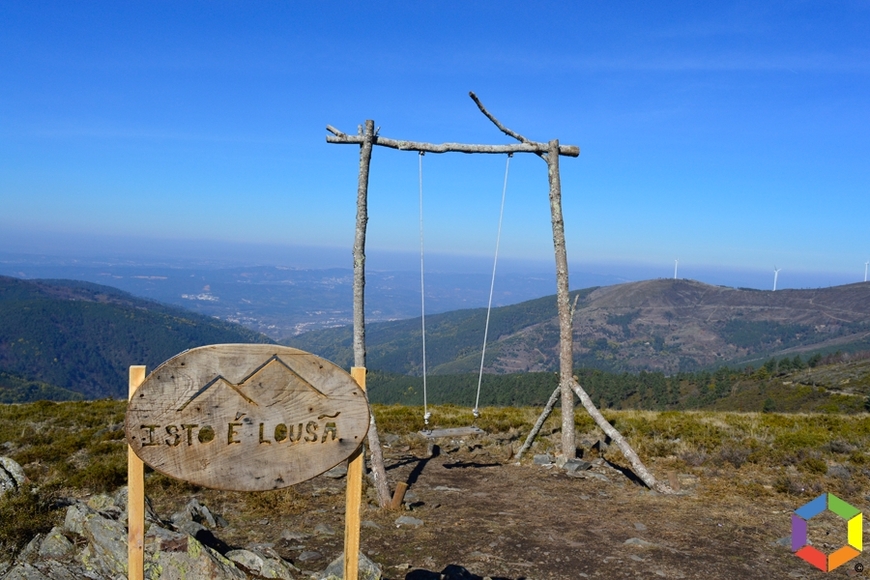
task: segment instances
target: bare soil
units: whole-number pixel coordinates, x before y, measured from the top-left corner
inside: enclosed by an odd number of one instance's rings
[[[681,487],[681,495],[666,496],[653,493],[606,461],[575,477],[554,466],[514,463],[506,447],[442,441],[434,456],[427,459],[425,450],[409,446],[386,448],[390,487],[403,480],[411,485],[402,511],[381,510],[373,502],[373,488],[366,491],[370,501],[362,507],[361,551],[383,568],[384,578],[412,580],[434,578],[449,565],[463,566],[474,576],[507,579],[649,578],[724,579],[747,578],[810,578],[856,576],[855,565],[870,566],[870,558],[860,557],[827,574],[794,556],[788,543],[792,511],[812,497],[795,497],[769,491],[770,486],[758,486],[759,494],[748,493],[739,483],[744,474],[739,470],[684,469],[673,473]],[[343,550],[345,480],[321,476],[286,491],[245,494],[199,490],[196,496],[230,523],[215,534],[229,546],[268,545],[308,574],[322,569]],[[813,543],[828,553],[845,543],[845,521],[838,532],[835,521],[829,534]],[[166,494],[155,501],[159,513],[166,516],[191,498]],[[396,524],[402,515],[423,521],[420,526]],[[659,476],[667,477],[668,464],[650,466]]]

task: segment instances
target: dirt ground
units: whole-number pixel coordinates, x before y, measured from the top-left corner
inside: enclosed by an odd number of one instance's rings
[[[865,565],[870,571],[870,557],[861,556],[829,573],[822,572],[792,554],[788,540],[793,510],[809,500],[771,492],[756,495],[728,491],[742,476],[739,470],[712,473],[676,472],[682,494],[674,496],[656,495],[601,460],[593,469],[574,477],[552,465],[515,464],[503,447],[441,441],[433,457],[409,446],[386,449],[390,487],[403,480],[411,485],[402,511],[380,510],[370,501],[362,507],[361,551],[383,568],[384,578],[414,580],[439,577],[422,571],[439,572],[449,565],[462,566],[477,578],[513,579],[644,578],[693,579],[862,577],[869,572],[855,572]],[[343,549],[345,480],[322,476],[296,486],[282,504],[261,500],[252,511],[250,499],[234,493],[203,491],[199,499],[230,522],[215,534],[230,547],[265,543],[306,573],[321,570]],[[829,552],[845,543],[845,523],[840,531],[835,520],[830,529],[810,531],[814,544]],[[167,515],[183,498],[167,499],[157,502],[158,513]],[[403,515],[423,521],[420,525],[396,524]],[[651,469],[663,477],[666,466],[653,464]]]

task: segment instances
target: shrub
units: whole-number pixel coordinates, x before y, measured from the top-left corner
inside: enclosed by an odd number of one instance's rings
[[[717,465],[723,465],[726,463],[730,463],[734,468],[739,469],[748,459],[751,453],[750,449],[728,445],[721,448],[717,455]]]
[[[689,466],[694,467],[698,467],[704,464],[709,459],[709,455],[704,450],[700,449],[698,450],[691,450],[682,452],[679,457]]]
[[[798,464],[798,469],[805,472],[822,475],[826,473],[828,469],[827,464],[825,461],[817,457],[808,457]]]
[[[16,554],[35,536],[40,533],[45,533],[60,522],[63,512],[55,508],[56,496],[56,488],[45,486],[39,489],[29,484],[25,484],[16,492],[7,494],[0,499],[0,554],[10,556]]]

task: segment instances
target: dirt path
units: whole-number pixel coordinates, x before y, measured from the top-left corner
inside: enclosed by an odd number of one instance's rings
[[[449,565],[460,565],[476,576],[509,579],[658,578],[715,579],[756,578],[810,578],[855,576],[854,565],[860,562],[870,568],[870,560],[861,556],[827,575],[794,556],[782,539],[790,535],[791,511],[806,501],[770,492],[756,497],[728,493],[728,479],[741,475],[736,471],[700,479],[684,474],[684,496],[663,496],[649,492],[610,467],[600,466],[578,478],[552,466],[513,465],[483,449],[463,449],[424,460],[406,451],[387,456],[390,481],[409,481],[408,510],[397,512],[380,510],[370,504],[363,507],[362,551],[383,567],[386,579],[426,580],[439,577],[422,571],[439,572]],[[219,534],[231,546],[263,542],[303,570],[322,570],[326,562],[342,551],[344,480],[320,477],[295,487],[296,509],[256,519],[233,519],[235,495],[203,497],[230,520],[230,527]],[[396,524],[402,515],[421,520],[421,525]]]

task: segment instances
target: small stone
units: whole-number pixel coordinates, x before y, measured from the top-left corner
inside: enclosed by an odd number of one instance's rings
[[[81,502],[75,502],[67,508],[63,527],[67,532],[79,535],[83,535],[83,526],[86,519],[94,513],[87,505]]]
[[[578,459],[569,459],[563,464],[562,468],[569,472],[585,471],[591,468],[592,464],[588,462]]]
[[[787,537],[780,538],[773,542],[773,545],[786,547],[790,548],[791,546],[791,536],[785,536]]]
[[[263,558],[256,554],[246,549],[238,549],[236,550],[232,550],[224,554],[226,558],[234,562],[237,566],[250,573],[255,573],[259,574],[259,570],[262,568],[263,562]]]
[[[636,538],[631,538],[625,541],[624,545],[641,548],[653,548],[658,546],[651,542],[635,537]]]
[[[295,568],[285,562],[279,558],[271,557],[245,549],[228,551],[225,555],[226,558],[233,562],[240,568],[248,573],[258,577],[269,578],[277,578],[287,580],[292,580]]]
[[[175,525],[177,530],[193,537],[196,537],[200,532],[207,531],[207,528],[201,524],[191,520],[180,520]]]
[[[421,520],[410,516],[401,516],[394,521],[397,527],[404,525],[418,527],[423,525],[425,523]]]
[[[361,526],[364,527],[374,529],[383,529],[380,525],[373,521],[369,520],[364,520],[361,522]]]
[[[281,535],[281,539],[285,540],[289,542],[300,542],[306,540],[310,537],[309,535],[301,532],[296,532],[289,530],[284,530]]]
[[[335,479],[339,479],[345,477],[347,474],[347,466],[344,464],[340,464],[325,472],[323,475],[328,478]]]
[[[634,523],[634,528],[638,531],[646,531],[647,529],[647,527],[642,523]]]
[[[95,511],[103,511],[109,508],[115,507],[115,503],[114,498],[106,494],[96,494],[87,501],[87,506]]]
[[[62,528],[54,527],[46,536],[38,550],[39,556],[44,558],[57,559],[61,558],[74,550],[74,545],[62,532]]]
[[[380,580],[382,572],[380,567],[361,552],[358,554],[358,562],[359,578],[362,580]],[[334,578],[343,579],[344,569],[344,553],[330,563],[329,565],[317,578],[324,580]]]
[[[548,454],[535,454],[532,462],[536,465],[548,465],[552,463],[552,457]]]
[[[331,536],[336,534],[335,530],[328,525],[324,523],[320,523],[315,526],[314,531],[316,535],[324,535]]]
[[[218,527],[222,527],[226,525],[226,521],[219,516],[215,516],[207,507],[203,505],[195,498],[190,500],[186,506],[171,516],[172,523],[179,527],[184,522],[191,521],[211,529]]]
[[[27,480],[22,467],[16,462],[10,458],[6,457],[0,457],[0,496],[12,491],[17,491]]]
[[[187,552],[189,535],[169,530],[157,525],[151,525],[146,533],[144,538],[146,549],[155,552]]]
[[[300,562],[306,562],[316,560],[321,558],[324,556],[319,552],[315,551],[305,551],[301,553],[297,556],[296,560]]]

